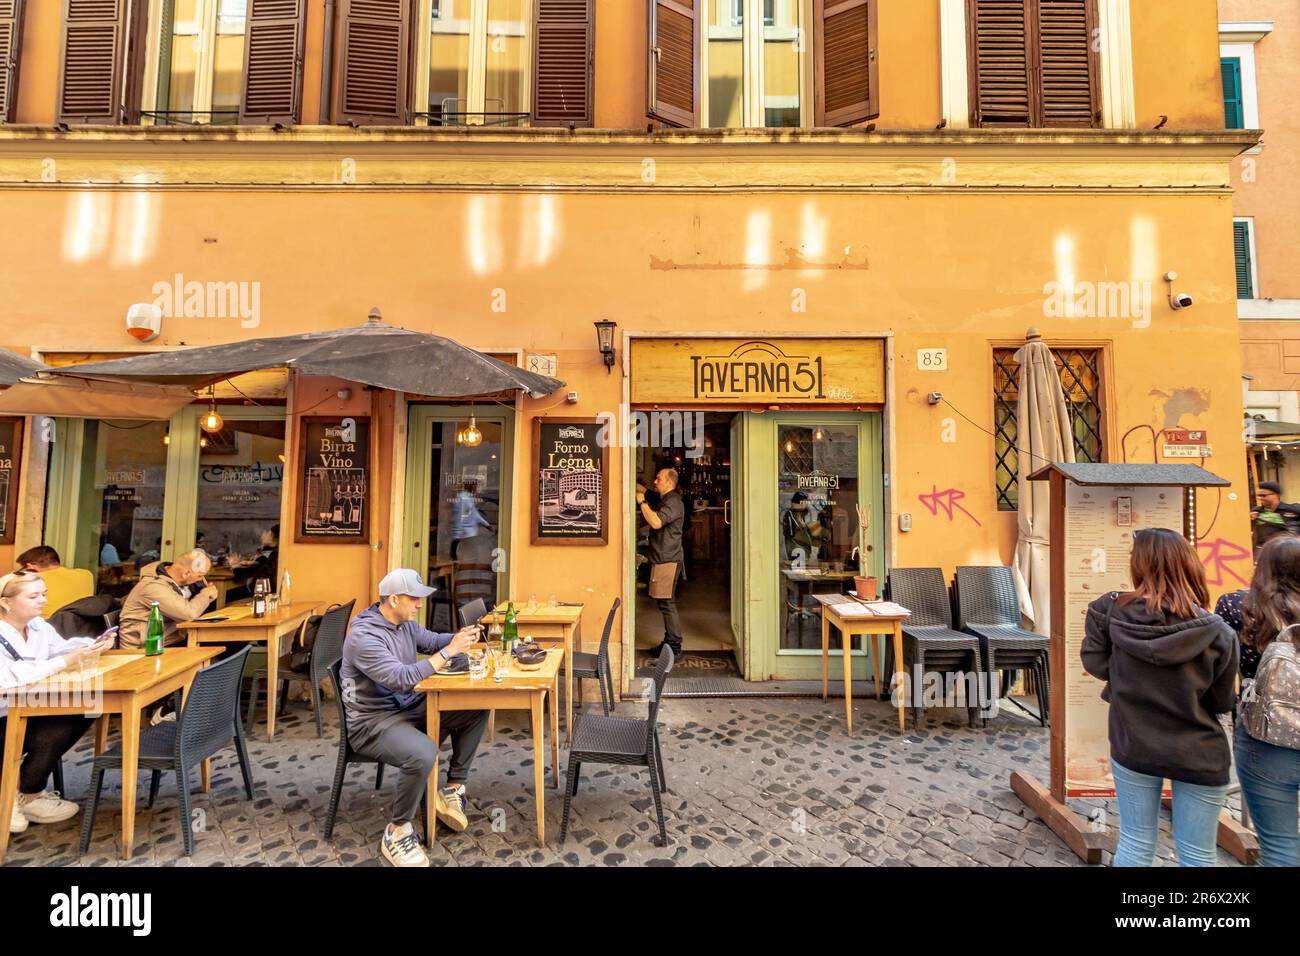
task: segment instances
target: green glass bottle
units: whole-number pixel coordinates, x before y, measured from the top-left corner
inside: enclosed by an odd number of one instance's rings
[[[503,649],[508,653],[511,651],[518,638],[517,623],[517,616],[512,602],[509,602],[505,616],[505,623],[502,637]]]
[[[154,656],[163,654],[164,644],[164,633],[165,629],[163,618],[158,601],[153,601],[151,605],[147,626],[145,649],[146,656]]]

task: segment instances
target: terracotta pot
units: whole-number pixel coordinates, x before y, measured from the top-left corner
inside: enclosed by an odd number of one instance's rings
[[[873,577],[866,577],[854,576],[856,594],[861,598],[866,600],[873,601],[877,599],[877,578]]]

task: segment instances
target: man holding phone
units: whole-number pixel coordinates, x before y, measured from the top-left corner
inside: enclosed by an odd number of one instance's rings
[[[472,624],[453,634],[435,633],[420,626],[422,601],[436,590],[424,584],[414,569],[396,569],[384,577],[379,584],[379,601],[353,618],[344,647],[341,691],[347,717],[350,744],[357,752],[399,769],[399,779],[389,823],[381,840],[381,852],[395,866],[428,866],[429,859],[412,826],[440,746],[426,734],[426,696],[413,688],[434,674],[460,670],[464,653],[479,639],[481,626]],[[444,712],[441,716],[441,734],[452,741],[452,757],[447,772],[447,785],[434,793],[436,817],[456,832],[466,829],[465,784],[473,759],[488,724],[488,710]],[[423,661],[416,658],[419,653],[432,655]]]

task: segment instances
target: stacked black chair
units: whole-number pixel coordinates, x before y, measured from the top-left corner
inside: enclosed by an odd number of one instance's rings
[[[359,753],[351,747],[350,743],[341,677],[342,662],[341,656],[333,661],[329,667],[329,673],[336,689],[335,699],[339,718],[340,734],[338,757],[327,816],[324,828],[324,837],[331,840],[347,768],[349,764],[377,764],[375,790],[379,789],[382,783],[384,764],[376,759]],[[427,806],[427,793],[422,802],[421,818],[424,819]]]
[[[487,614],[487,606],[484,598],[477,598],[462,606],[458,611],[461,628],[477,623]]]
[[[667,790],[657,724],[660,703],[666,678],[673,665],[674,658],[670,647],[664,646],[659,655],[646,719],[631,719],[612,716],[587,716],[577,722],[573,730],[569,756],[561,831],[561,845],[566,841],[572,797],[576,795],[583,763],[595,763],[647,767],[658,821],[660,846],[666,846],[667,840],[661,794]]]
[[[904,662],[909,678],[907,688],[912,698],[913,719],[919,730],[923,717],[921,703],[925,675],[932,670],[944,675],[962,670],[976,674],[981,672],[979,638],[953,628],[949,594],[940,568],[897,568],[890,571],[887,580],[887,598],[907,608],[912,613],[903,623]],[[979,701],[968,694],[968,714],[971,726],[975,726]],[[894,673],[893,650],[891,641],[887,652],[886,673]],[[918,675],[923,683],[916,683]]]
[[[280,684],[278,714],[283,715],[288,699],[287,693],[290,682],[307,682],[309,688],[318,738],[323,736],[323,725],[320,701],[320,685],[329,674],[331,665],[342,657],[343,644],[355,599],[344,605],[337,605],[325,612],[321,619],[305,666],[296,669],[287,665],[292,653],[283,656],[276,678]],[[261,682],[267,677],[266,669],[260,669],[252,676],[247,722],[252,725]]]
[[[953,585],[958,627],[978,637],[990,687],[993,675],[1000,671],[1027,668],[1034,674],[1041,725],[1046,726],[1049,707],[1049,638],[1021,628],[1021,613],[1011,568],[996,566],[957,567]],[[1003,681],[1003,693],[1009,692],[1011,681]]]
[[[576,651],[573,656],[573,677],[580,678],[597,679],[600,689],[602,706],[604,715],[608,716],[615,700],[614,688],[609,658],[609,643],[616,614],[621,605],[621,598],[616,598],[608,613],[599,647],[598,653],[594,654]]]
[[[239,694],[243,670],[249,650],[246,645],[238,653],[198,671],[175,721],[164,721],[145,730],[140,737],[138,767],[152,771],[148,806],[152,807],[157,795],[163,770],[176,773],[181,808],[180,820],[185,856],[193,854],[192,811],[188,777],[192,767],[233,745],[236,749],[247,798],[253,800],[253,780],[239,711]],[[123,761],[122,747],[119,743],[94,758],[89,802],[84,815],[80,851],[83,855],[89,846],[105,772],[111,769],[121,770]]]

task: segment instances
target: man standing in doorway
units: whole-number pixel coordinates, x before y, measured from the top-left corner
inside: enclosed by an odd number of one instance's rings
[[[1253,542],[1257,550],[1274,537],[1300,532],[1300,506],[1281,501],[1281,487],[1278,483],[1265,481],[1258,485],[1257,506],[1251,513]]]
[[[653,487],[660,497],[659,509],[655,510],[645,500],[645,486],[638,485],[636,495],[641,514],[649,526],[649,555],[651,566],[649,596],[656,599],[664,621],[665,637],[657,652],[665,645],[671,648],[675,658],[681,655],[683,638],[675,597],[676,586],[681,576],[684,558],[682,540],[686,512],[678,487],[678,474],[675,469],[665,468],[658,472],[653,482]]]

